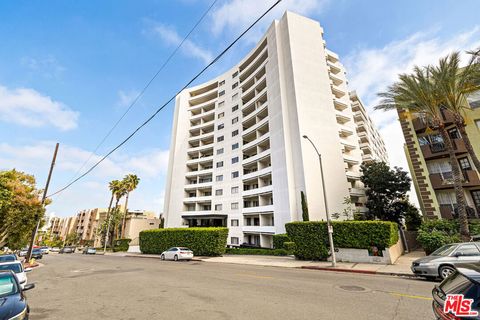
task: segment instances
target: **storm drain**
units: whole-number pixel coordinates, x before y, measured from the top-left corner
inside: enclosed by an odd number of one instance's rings
[[[342,285],[344,286],[339,286],[338,288],[345,291],[356,292],[363,292],[367,291],[367,289],[363,287],[359,286],[349,285]]]

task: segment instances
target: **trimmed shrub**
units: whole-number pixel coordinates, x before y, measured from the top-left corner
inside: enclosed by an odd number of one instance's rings
[[[131,241],[131,239],[126,238],[122,238],[120,239],[116,239],[114,242],[113,252],[124,252],[128,251],[129,245],[129,244]]]
[[[267,255],[280,256],[284,256],[288,255],[288,254],[287,250],[283,249],[277,249],[257,248],[227,248],[226,251],[227,254],[240,255]]]
[[[333,234],[335,247],[342,248],[346,248],[369,249],[373,244],[380,249],[385,249],[397,243],[398,239],[398,227],[396,223],[383,221],[332,221],[334,232]],[[307,260],[325,260],[328,255],[328,244],[327,223],[322,221],[315,222],[294,222],[286,224],[287,233],[291,239],[295,244],[295,255],[298,259]]]
[[[276,249],[284,249],[284,244],[285,242],[289,242],[291,241],[287,234],[277,234],[273,235],[273,248]]]
[[[449,236],[444,232],[435,230],[430,232],[422,230],[419,230],[417,238],[418,242],[421,244],[427,255],[431,254],[433,252],[437,249],[446,244],[457,242],[460,242],[460,239],[458,235]]]
[[[228,232],[228,228],[216,227],[207,228],[172,228],[147,230],[140,232],[140,249],[142,253],[151,254],[159,254],[172,247],[187,247],[193,251],[194,255],[207,256],[218,256],[224,254],[226,248]]]
[[[284,242],[284,248],[288,253],[290,255],[294,254],[295,250],[295,243],[293,242]]]

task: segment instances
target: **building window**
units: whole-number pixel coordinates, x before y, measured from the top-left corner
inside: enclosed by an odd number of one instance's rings
[[[224,117],[224,112],[222,112],[218,114],[217,118],[219,119]]]
[[[232,164],[238,163],[239,161],[239,157],[236,157],[232,158]]]
[[[217,142],[225,141],[224,140],[224,136],[221,136],[217,137]]]
[[[218,189],[215,191],[215,195],[217,196],[219,196],[223,195],[223,189]]]
[[[216,204],[215,207],[215,211],[221,211],[222,209],[222,204]]]
[[[221,96],[225,95],[225,91],[223,90],[219,92],[219,96]]]
[[[231,244],[234,245],[238,245],[239,243],[239,238],[237,237],[231,237]]]
[[[237,136],[239,134],[239,130],[234,130],[232,133],[232,137]]]
[[[238,93],[234,94],[232,97],[232,101],[234,101],[238,99]]]
[[[239,203],[237,202],[233,202],[235,203],[231,203],[231,209],[234,210],[239,208]]]
[[[236,143],[232,144],[232,150],[238,149],[239,147],[239,143]]]
[[[217,183],[218,182],[223,181],[223,175],[217,175],[216,178]]]
[[[234,124],[238,122],[238,117],[236,117],[232,119],[232,124]]]
[[[458,160],[461,168],[463,170],[471,170],[471,166],[469,161],[467,157],[463,157],[465,158],[462,158]]]
[[[221,86],[225,84],[225,80],[223,80],[219,82],[219,86]]]
[[[236,89],[234,88],[238,87],[238,82],[236,82],[232,85],[232,89]]]
[[[223,167],[224,164],[223,161],[220,161],[216,163],[216,167],[218,168]]]
[[[217,130],[218,130],[224,129],[224,124],[223,123],[217,126]]]
[[[224,152],[224,148],[221,148],[217,150],[217,155],[223,154]]]
[[[237,219],[232,219],[231,222],[231,226],[235,226],[233,227],[239,226],[239,220]]]
[[[238,178],[239,176],[239,171],[236,171],[232,172],[232,178]]]
[[[225,103],[226,102],[222,101],[218,103],[218,107],[223,107]]]
[[[240,108],[238,107],[240,106],[236,105],[232,107],[232,112],[234,112],[238,110]]]
[[[238,76],[238,71],[237,71],[232,74],[232,78],[234,78]]]
[[[231,194],[237,194],[239,192],[239,188],[237,185],[236,187],[232,187],[231,190]]]

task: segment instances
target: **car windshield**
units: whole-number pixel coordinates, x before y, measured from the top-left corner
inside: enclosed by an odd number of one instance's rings
[[[10,270],[16,273],[19,273],[23,271],[20,263],[16,263],[14,264],[0,264],[0,271],[3,271]]]
[[[456,247],[456,245],[451,245],[451,244],[449,245],[445,245],[434,251],[431,255],[432,256],[447,256],[453,252],[453,251]]]
[[[17,258],[13,255],[0,255],[0,262],[4,262],[15,261],[16,259]]]
[[[13,275],[9,273],[0,273],[0,298],[3,297],[15,294],[19,292],[16,282]]]

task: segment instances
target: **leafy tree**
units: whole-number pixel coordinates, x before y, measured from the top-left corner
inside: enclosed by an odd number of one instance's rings
[[[309,221],[309,217],[308,206],[306,199],[306,197],[303,191],[301,191],[301,199],[302,213],[302,217],[303,221]]]
[[[78,244],[80,240],[80,236],[76,232],[72,232],[68,234],[65,239],[65,245],[69,246],[72,245],[76,245]]]
[[[44,216],[45,210],[40,201],[42,190],[36,188],[36,182],[34,176],[13,169],[8,171],[0,171],[0,247],[6,246],[12,249],[18,249],[27,245],[32,231],[35,227],[38,219],[41,219],[41,227],[44,222]]]
[[[126,192],[125,201],[125,209],[122,221],[122,236],[120,237],[125,238],[126,218],[128,211],[128,201],[130,192],[131,192],[136,189],[140,181],[140,179],[137,175],[133,174],[127,174],[122,181],[122,183],[124,187]]]
[[[442,115],[442,107],[444,103],[444,97],[441,92],[442,88],[438,82],[438,78],[435,74],[433,67],[421,68],[416,66],[412,74],[399,74],[399,81],[388,87],[386,91],[378,94],[382,99],[380,103],[374,109],[389,110],[395,109],[405,111],[409,114],[414,113],[422,114],[427,118],[430,128],[438,131],[442,139],[449,157],[452,169],[453,181],[460,224],[460,232],[463,239],[466,240],[470,239],[468,222],[466,208],[466,201],[462,183],[463,179],[452,142],[445,125]]]
[[[369,211],[366,215],[370,219],[378,219],[386,221],[391,221],[400,223],[409,208],[406,194],[410,189],[410,184],[411,180],[408,176],[407,172],[397,167],[392,169],[384,162],[374,162],[370,163],[365,163],[360,166],[363,173],[361,180],[366,188],[367,201],[366,205]]]
[[[414,206],[407,202],[407,205],[405,215],[405,224],[408,231],[417,231],[418,229],[421,225],[423,220],[422,221],[422,216],[419,214],[418,209]]]

